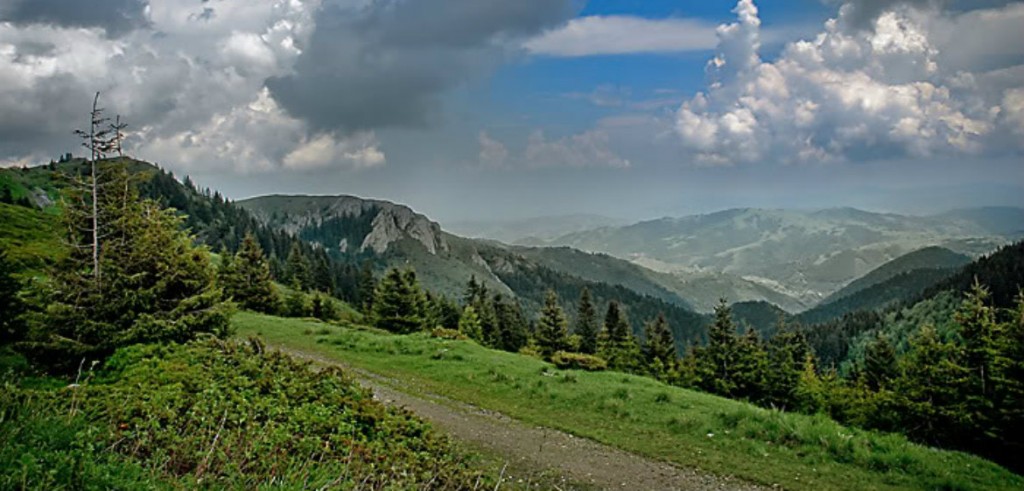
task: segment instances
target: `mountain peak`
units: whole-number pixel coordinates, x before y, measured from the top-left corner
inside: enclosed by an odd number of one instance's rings
[[[371,251],[378,254],[384,253],[393,245],[405,239],[413,241],[421,245],[431,254],[449,251],[449,247],[437,223],[416,212],[407,206],[382,200],[366,199],[348,195],[326,196],[282,195],[271,195],[238,201],[238,205],[250,211],[259,221],[295,234],[318,237],[317,243],[326,248],[348,253],[352,247],[358,246],[358,252]]]

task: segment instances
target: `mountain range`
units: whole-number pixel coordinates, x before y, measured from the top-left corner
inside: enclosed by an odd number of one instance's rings
[[[810,211],[753,209],[734,209],[708,214],[645,221],[625,226],[607,227],[566,234],[553,239],[531,241],[532,246],[566,246],[585,251],[606,253],[676,277],[680,283],[721,283],[725,277],[733,288],[761,286],[786,299],[734,297],[738,300],[769,300],[792,311],[816,305],[854,280],[891,260],[925,247],[939,246],[959,254],[976,257],[1024,235],[1024,209],[994,207],[953,211],[933,216],[913,216],[840,208]]]

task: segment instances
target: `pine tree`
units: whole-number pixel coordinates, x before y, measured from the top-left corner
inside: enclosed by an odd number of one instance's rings
[[[575,332],[580,338],[580,344],[579,351],[588,354],[596,354],[598,346],[598,338],[599,328],[595,310],[589,289],[585,287],[582,290],[578,306],[577,316],[575,328]]]
[[[999,409],[998,417],[1000,433],[1009,447],[1008,451],[1019,456],[1024,449],[1024,289],[1018,292],[1016,306],[1005,328],[1005,335],[999,369],[1000,377],[1003,381],[1003,387],[997,405]]]
[[[325,293],[332,293],[335,289],[334,279],[331,274],[331,269],[326,252],[322,249],[315,249],[314,256],[310,262],[310,288]]]
[[[529,340],[529,328],[519,303],[513,299],[507,300],[501,296],[496,296],[494,302],[495,315],[500,326],[501,340],[498,348],[511,352],[517,352],[526,345]]]
[[[813,414],[825,409],[827,400],[827,388],[817,373],[815,364],[814,357],[811,353],[807,353],[802,363],[802,369],[800,375],[794,394],[795,402],[794,406],[796,410],[808,414]]]
[[[995,398],[1000,351],[1001,327],[997,321],[995,309],[988,305],[989,291],[976,280],[954,316],[954,320],[958,326],[963,348],[963,365],[969,372],[969,382],[963,393],[966,397],[967,410],[973,423],[972,440],[979,440],[983,435],[995,433]]]
[[[701,389],[713,393],[728,396],[733,395],[737,389],[737,383],[735,379],[738,367],[737,360],[739,349],[739,341],[729,305],[723,298],[714,309],[714,321],[709,328],[707,346],[695,352],[697,367],[697,374]]]
[[[411,333],[424,328],[423,309],[425,305],[425,298],[420,289],[414,273],[410,270],[405,272],[393,267],[379,282],[374,297],[373,311],[372,318],[376,326],[396,333]]]
[[[865,383],[870,390],[877,391],[891,385],[891,381],[897,377],[897,362],[896,353],[887,335],[879,333],[867,347],[864,356],[864,365],[862,375]]]
[[[970,383],[970,370],[962,364],[962,351],[952,343],[942,341],[934,328],[925,324],[911,339],[908,353],[900,360],[901,374],[894,383],[895,391],[904,400],[904,430],[914,437],[933,443],[942,443],[949,438],[957,439],[962,438],[972,431],[969,427],[972,418],[967,403],[967,388]]]
[[[458,330],[468,337],[478,342],[482,341],[483,335],[480,320],[473,305],[467,305],[463,311],[458,324]]]
[[[357,298],[358,304],[362,311],[366,315],[370,315],[373,310],[374,297],[377,284],[375,277],[374,277],[372,264],[368,261],[365,261],[360,269],[357,292]]]
[[[789,326],[784,317],[780,316],[776,329],[776,334],[769,340],[767,348],[769,369],[766,375],[766,397],[765,402],[776,407],[787,408],[794,407],[796,402],[796,390],[803,370],[806,357],[811,351],[806,339],[800,331]]]
[[[741,398],[756,402],[765,400],[767,393],[768,356],[763,343],[755,330],[748,328],[746,333],[738,338],[735,355],[735,367],[731,377],[736,386],[730,397]]]
[[[290,291],[286,297],[284,303],[284,310],[286,316],[293,317],[305,317],[310,315],[310,307],[307,296],[303,293],[301,284],[298,279],[293,279],[289,287]]]
[[[613,300],[609,302],[604,321],[602,332],[599,336],[599,355],[607,360],[609,368],[616,370],[633,371],[637,369],[642,356],[626,315],[622,311],[618,302]]]
[[[645,324],[645,342],[643,351],[649,374],[660,380],[666,380],[675,369],[678,356],[672,332],[664,315],[660,313],[657,318]]]
[[[13,275],[15,271],[14,265],[8,258],[6,250],[0,247],[0,313],[0,345],[19,340],[24,337],[24,322],[21,316],[25,310],[25,306],[20,297],[21,283]]]
[[[225,336],[228,331],[227,315],[221,304],[221,292],[216,285],[216,272],[205,249],[194,246],[192,237],[181,229],[182,219],[172,210],[163,210],[156,202],[140,199],[122,164],[111,163],[100,174],[105,180],[99,185],[103,190],[97,208],[104,219],[104,245],[98,257],[103,273],[102,281],[95,281],[91,248],[81,246],[92,242],[91,227],[78,227],[82,222],[91,223],[91,203],[84,200],[68,200],[65,207],[67,253],[50,275],[52,289],[45,327],[34,341],[40,349],[58,349],[67,351],[66,360],[84,354],[103,356],[118,347],[133,343],[167,341],[185,342],[203,331]]]
[[[268,313],[276,312],[280,300],[273,284],[269,265],[264,256],[263,251],[254,236],[250,233],[245,236],[235,256],[225,255],[221,278],[225,295],[232,299],[245,309]]]
[[[535,335],[541,354],[546,358],[550,358],[555,352],[565,350],[568,344],[567,320],[558,300],[557,294],[552,290],[548,290],[538,323]]]
[[[310,262],[303,252],[300,243],[294,240],[289,253],[284,268],[285,280],[292,284],[297,282],[301,290],[307,290],[312,288],[313,284]]]

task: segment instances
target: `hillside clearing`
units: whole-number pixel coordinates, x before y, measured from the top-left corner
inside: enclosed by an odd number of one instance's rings
[[[341,327],[305,320],[279,318],[242,312],[232,320],[240,335],[260,335],[271,345],[298,351],[402,381],[402,390],[417,396],[432,394],[504,414],[528,424],[552,428],[655,459],[717,475],[732,475],[744,480],[791,489],[1003,489],[1024,487],[1024,479],[990,462],[959,452],[941,451],[909,443],[902,437],[846,428],[822,416],[805,416],[761,409],[742,403],[665,385],[650,379],[609,372],[595,373],[555,370],[550,364],[524,356],[488,350],[470,342],[435,339],[423,334],[396,336],[356,326]]]

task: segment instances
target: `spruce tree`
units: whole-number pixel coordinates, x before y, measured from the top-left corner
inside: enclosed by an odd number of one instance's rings
[[[13,275],[15,271],[14,264],[9,260],[6,250],[0,247],[0,313],[0,345],[22,339],[24,335],[24,322],[21,316],[25,310],[25,306],[20,297],[21,283]]]
[[[568,345],[567,321],[564,313],[558,302],[557,294],[552,290],[548,290],[536,329],[535,337],[541,353],[545,358],[550,358],[555,352],[565,350]]]
[[[64,203],[67,252],[51,273],[51,295],[45,323],[34,343],[41,350],[64,350],[63,360],[82,359],[79,355],[102,356],[121,346],[134,343],[168,341],[185,342],[203,331],[225,336],[228,332],[228,319],[221,303],[221,292],[215,283],[216,275],[207,249],[194,246],[194,239],[181,228],[183,219],[172,210],[161,209],[158,203],[140,199],[122,163],[109,163],[99,175],[105,180],[98,185],[106,192],[100,194],[97,209],[102,217],[104,242],[97,259],[104,274],[98,279],[94,274],[91,226],[78,226],[92,221],[91,202],[71,198]]]
[[[529,340],[529,327],[519,303],[514,299],[507,300],[501,296],[496,296],[494,303],[495,315],[500,326],[501,342],[497,347],[510,352],[517,352],[526,345]]]
[[[297,278],[291,280],[289,287],[290,291],[286,297],[284,303],[284,314],[290,317],[305,317],[310,315],[310,305],[307,301],[308,299],[302,290],[302,286]]]
[[[863,371],[861,375],[868,388],[873,391],[877,391],[883,388],[890,387],[891,383],[897,376],[897,361],[895,349],[885,334],[879,333],[865,350]]]
[[[999,329],[994,309],[988,305],[989,290],[975,280],[971,290],[967,292],[964,300],[955,314],[955,318],[964,347],[964,362],[971,375],[971,385],[970,392],[973,404],[977,406],[977,410],[984,411],[984,406],[988,406],[993,388],[993,379],[995,362],[998,355]]]
[[[482,341],[483,335],[480,320],[473,305],[467,305],[464,310],[460,318],[458,325],[458,330],[468,337],[478,342]]]
[[[375,326],[397,333],[411,333],[424,328],[423,309],[425,305],[425,298],[420,289],[414,273],[410,270],[405,272],[393,267],[385,275],[378,284],[374,297],[372,318]]]
[[[372,314],[375,293],[377,282],[374,276],[372,264],[368,261],[365,261],[360,270],[357,291],[357,298],[358,304],[363,314],[368,315]]]
[[[709,328],[707,345],[696,353],[697,358],[696,362],[697,376],[700,388],[708,392],[728,396],[734,394],[737,388],[735,377],[737,373],[737,357],[739,350],[739,340],[732,318],[731,310],[725,299],[721,299],[714,311],[714,320]]]
[[[775,334],[769,341],[767,345],[769,370],[766,378],[767,390],[765,402],[776,407],[787,408],[794,407],[796,400],[796,389],[800,379],[806,357],[811,351],[806,339],[802,333],[788,325],[784,317],[780,316],[777,325]]]
[[[967,395],[971,372],[962,362],[962,351],[952,343],[941,340],[935,329],[929,325],[923,325],[911,339],[908,353],[900,360],[900,377],[894,382],[895,390],[904,402],[904,419],[903,430],[913,437],[934,443],[942,443],[953,435],[963,436],[970,432],[970,410],[967,404]]]
[[[244,309],[268,313],[276,312],[280,301],[272,280],[269,264],[264,256],[263,251],[254,237],[251,233],[246,235],[233,259],[229,259],[230,255],[225,255],[222,267],[222,286],[227,297],[231,298]]]
[[[308,259],[303,252],[300,244],[297,240],[293,242],[284,267],[285,280],[290,284],[297,282],[301,290],[311,289],[313,285],[313,281],[311,271],[311,267]]]
[[[643,351],[648,373],[661,380],[665,380],[675,369],[677,361],[677,351],[672,333],[664,314],[659,314],[657,318],[645,324],[645,342]]]
[[[580,344],[579,351],[588,354],[596,354],[598,346],[598,338],[599,328],[595,310],[589,289],[585,286],[582,290],[578,306],[577,316],[575,328],[575,332],[580,338]]]
[[[626,315],[621,309],[619,303],[613,300],[609,302],[604,321],[602,333],[600,337],[599,355],[606,359],[610,368],[615,370],[632,371],[637,369],[642,356]]]

